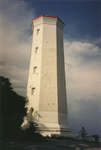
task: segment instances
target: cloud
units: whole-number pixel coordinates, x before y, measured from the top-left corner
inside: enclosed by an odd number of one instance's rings
[[[101,50],[99,47],[92,43],[81,42],[75,41],[71,42],[65,41],[65,53],[66,69],[67,75],[66,77],[68,81],[68,86],[70,90],[71,95],[75,95],[75,99],[76,97],[79,99],[84,97],[86,92],[86,97],[89,98],[93,97],[95,95],[101,95],[100,92],[101,94],[100,88],[101,90],[101,78],[100,80],[101,72],[101,68],[100,70],[101,62]]]
[[[93,42],[96,44],[100,49],[101,47],[101,37]]]
[[[67,50],[66,55],[72,56],[73,60],[75,58],[76,60],[76,58],[79,60],[75,61],[80,64],[82,63],[82,65],[87,63],[88,66],[90,63],[90,66],[92,62],[94,66],[94,61],[96,64],[101,63],[101,48],[97,46],[98,45],[91,43],[93,42],[87,42],[75,41],[71,42],[65,41],[65,48],[67,49],[69,46],[69,50]]]
[[[25,94],[26,82],[27,76],[28,63],[28,59],[30,54],[31,44],[31,23],[32,17],[36,16],[35,15],[35,13],[30,7],[29,9],[28,4],[23,1],[15,0],[2,0],[4,1],[0,1],[0,42],[0,70],[1,74],[10,78],[12,82],[14,87],[18,92],[21,91],[20,94]],[[25,88],[23,89],[24,88],[21,89],[22,82],[23,80],[23,85]],[[19,84],[19,86],[21,87],[17,88]]]
[[[73,131],[78,130],[81,126],[85,126],[89,132],[89,134],[95,133],[96,134],[100,132],[101,121],[99,120],[101,112],[101,108],[100,110],[101,104],[101,67],[100,69],[101,63],[101,50],[99,46],[93,43],[89,42],[74,41],[70,42],[67,40],[65,40],[65,60],[67,87],[67,95],[69,111],[69,116],[70,126],[72,127]]]

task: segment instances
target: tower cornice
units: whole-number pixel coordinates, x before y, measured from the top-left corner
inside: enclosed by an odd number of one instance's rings
[[[45,15],[40,15],[40,16],[33,18],[32,17],[32,21],[33,21],[42,17],[55,18],[59,18],[57,16]]]
[[[33,18],[32,17],[32,22],[37,20],[38,19],[43,18],[41,17],[51,18],[55,18],[61,22],[63,25],[64,23],[58,16],[46,15],[40,15],[40,16]]]

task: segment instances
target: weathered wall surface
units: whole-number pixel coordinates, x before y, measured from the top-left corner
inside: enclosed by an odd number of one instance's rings
[[[36,111],[37,111],[39,115],[38,121],[44,126],[50,130],[58,130],[58,135],[60,132],[61,128],[67,128],[67,113],[66,92],[65,77],[64,62],[63,41],[63,23],[56,17],[57,18],[51,17],[41,17],[35,20],[34,20],[32,25],[33,29],[33,34],[32,47],[30,64],[27,90],[27,94],[29,101],[29,107],[33,107],[35,112]]]

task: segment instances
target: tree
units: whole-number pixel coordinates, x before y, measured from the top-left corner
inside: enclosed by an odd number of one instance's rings
[[[0,126],[1,131],[2,129],[2,134],[0,136],[5,137],[9,136],[13,136],[17,134],[19,130],[22,120],[26,112],[26,110],[24,106],[25,106],[25,98],[19,95],[14,91],[13,90],[12,86],[8,78],[7,78],[0,76],[0,119],[1,117]]]
[[[37,141],[44,139],[39,133],[36,133],[37,128],[37,124],[34,122],[29,121],[29,129],[28,127],[25,131],[21,130],[21,125],[23,121],[24,116],[25,116],[31,117],[33,110],[33,108],[32,107],[29,114],[26,113],[27,111],[25,107],[26,102],[25,98],[19,95],[14,91],[10,82],[9,79],[4,77],[0,76],[0,120],[0,137],[2,138],[9,137],[14,137],[23,140],[32,140],[30,139],[39,140]]]
[[[87,134],[85,127],[82,126],[80,131],[80,135],[82,139],[86,139],[84,138],[88,135]]]
[[[92,137],[94,138],[94,142],[99,143],[99,135],[93,135]]]

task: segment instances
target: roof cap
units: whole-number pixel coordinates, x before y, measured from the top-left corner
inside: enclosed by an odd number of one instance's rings
[[[32,22],[33,21],[42,17],[46,17],[53,18],[59,18],[56,16],[46,15],[42,15],[34,18],[32,18]]]
[[[59,19],[63,24],[64,24],[62,20],[57,16],[45,15],[40,15],[40,16],[33,18],[32,17],[32,21],[36,20],[42,17],[55,18]]]

